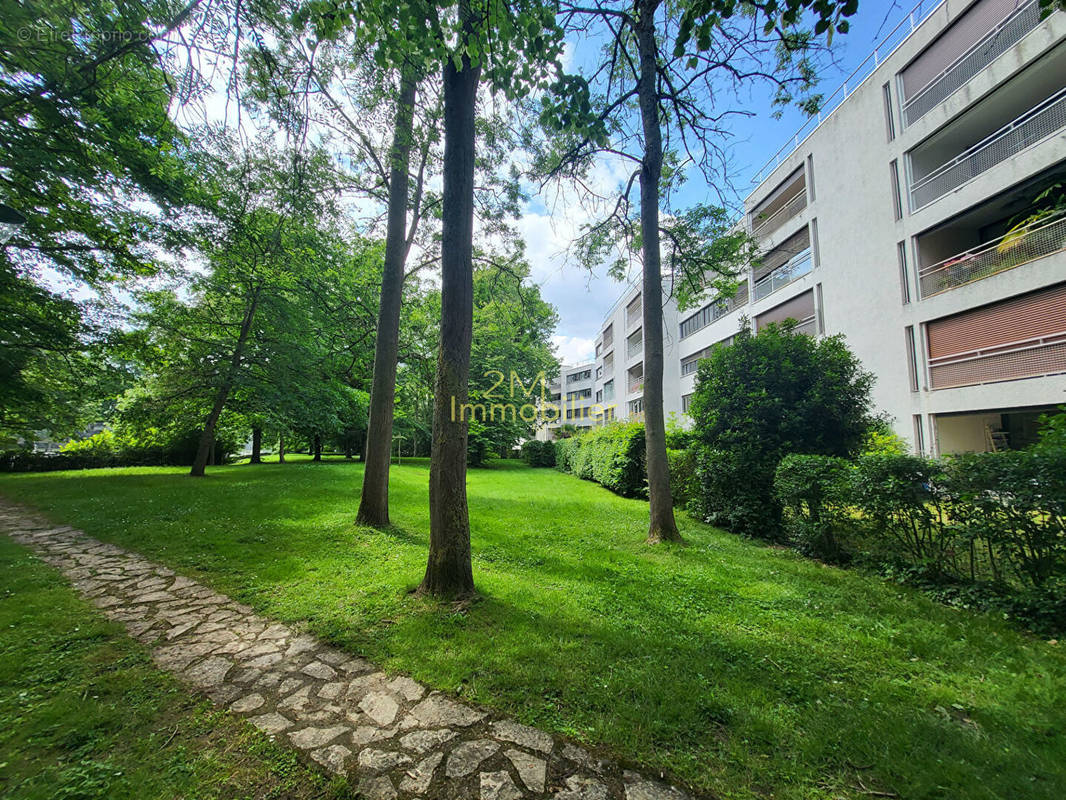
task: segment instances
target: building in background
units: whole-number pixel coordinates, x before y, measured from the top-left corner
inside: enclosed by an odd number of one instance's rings
[[[746,204],[744,224],[759,241],[764,256],[733,298],[714,298],[680,315],[669,299],[664,307],[665,347],[664,397],[666,413],[686,411],[694,389],[696,364],[717,343],[728,344],[746,316],[755,329],[791,317],[810,335],[840,334],[876,378],[874,405],[893,416],[895,429],[919,452],[941,453],[1022,447],[1033,443],[1038,415],[1066,402],[1066,203],[1054,210],[1054,196],[1066,196],[1066,13],[1057,11],[1041,21],[1038,0],[947,0],[919,5],[826,104],[826,109],[771,158]],[[619,419],[642,414],[643,354],[639,289],[626,290],[597,334],[592,389],[593,401],[617,403]]]

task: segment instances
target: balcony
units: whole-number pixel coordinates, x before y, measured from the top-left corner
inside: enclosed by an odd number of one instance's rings
[[[1023,265],[1066,249],[1066,211],[1050,215],[1018,231],[1012,231],[978,248],[961,253],[919,270],[919,285],[922,299]]]
[[[747,304],[748,300],[748,284],[746,277],[739,285],[732,296],[725,298],[719,297],[709,303],[692,315],[681,322],[679,326],[679,336],[683,339],[700,330],[734,310]]]
[[[929,360],[930,385],[932,389],[941,389],[1004,381],[1066,372],[1066,332],[1052,336],[1039,337],[1013,342],[1007,345],[973,350],[967,352]]]
[[[804,275],[811,271],[813,263],[811,250],[809,248],[795,256],[787,262],[758,279],[754,284],[753,297],[755,301],[765,298]]]
[[[918,210],[1035,144],[1051,136],[1066,127],[1066,88],[1062,88],[957,156],[912,182],[910,192],[912,210]],[[923,160],[920,146],[912,156],[912,169],[918,170]],[[949,125],[943,132],[949,136],[955,127]]]
[[[644,380],[643,371],[643,365],[641,364],[627,372],[627,390],[629,394],[640,392],[642,389]]]
[[[627,338],[626,353],[628,359],[638,355],[642,352],[643,345],[642,332],[643,331],[639,330]]]
[[[904,101],[903,106],[904,125],[911,125],[948,98],[980,73],[996,59],[1014,46],[1040,23],[1040,0],[1031,0],[998,23],[967,50]],[[905,71],[904,76],[905,85],[907,76]]]
[[[635,325],[640,323],[642,319],[642,307],[641,296],[638,295],[626,308],[626,328],[629,329]]]

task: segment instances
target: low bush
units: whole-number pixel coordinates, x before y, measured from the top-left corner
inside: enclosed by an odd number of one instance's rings
[[[862,560],[895,579],[919,585],[943,601],[971,608],[992,608],[1022,620],[1038,631],[1061,632],[1066,628],[1066,449],[1040,448],[1022,451],[969,454],[938,460],[903,454],[864,455],[853,463],[834,458],[794,454],[782,460],[775,475],[775,492],[783,508],[791,541],[800,551],[823,558]],[[702,469],[729,469],[728,460],[709,461]]]
[[[695,494],[695,455],[692,449],[668,449],[667,453],[669,465],[671,495],[674,505],[678,507],[686,507]]]
[[[575,438],[580,444],[569,463],[569,471],[581,478],[594,481],[622,496],[631,497],[646,495],[645,439],[643,423],[616,423],[603,426]]]
[[[521,458],[529,465],[533,467],[555,467],[555,446],[553,442],[532,439],[524,442],[521,447]]]
[[[765,462],[758,455],[736,450],[720,450],[704,445],[694,449],[694,478],[692,484],[693,496],[686,507],[692,515],[704,521],[743,535],[781,541],[782,534],[780,506],[766,491],[767,485],[772,487],[773,469],[766,478]]]
[[[556,469],[565,472],[572,472],[574,461],[582,443],[582,438],[577,436],[556,440],[554,443],[555,465]]]
[[[797,549],[804,553],[821,559],[837,561],[845,560],[846,555],[837,536],[849,517],[849,493],[853,468],[847,460],[836,457],[798,454],[788,456],[781,461],[775,473],[775,493],[783,508],[786,530]]]

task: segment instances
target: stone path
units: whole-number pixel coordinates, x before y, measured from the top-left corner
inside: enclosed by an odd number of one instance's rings
[[[297,749],[326,770],[347,776],[368,800],[404,798],[503,800],[542,798],[572,800],[688,800],[685,793],[601,759],[560,737],[505,719],[427,688],[406,676],[389,676],[367,661],[326,645],[314,637],[254,614],[252,609],[132,552],[95,540],[75,528],[56,525],[24,508],[0,500],[0,528],[68,577],[76,590],[111,619],[121,622],[133,637],[151,646],[155,663],[276,739]]]

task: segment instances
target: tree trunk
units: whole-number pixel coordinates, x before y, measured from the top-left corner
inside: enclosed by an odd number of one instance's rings
[[[358,524],[381,527],[389,524],[388,489],[402,297],[406,256],[406,229],[410,156],[416,83],[414,73],[406,68],[401,77],[401,86],[396,108],[394,135],[390,153],[390,174],[387,233],[381,296],[379,310],[362,492],[357,517]]]
[[[252,451],[249,463],[252,464],[258,464],[262,463],[261,455],[262,437],[262,430],[259,426],[252,429]]]
[[[643,128],[645,148],[640,174],[643,275],[642,303],[643,309],[644,371],[643,407],[645,420],[646,454],[650,508],[649,542],[681,541],[674,516],[665,435],[663,394],[664,346],[663,340],[661,259],[658,204],[662,167],[662,143],[657,92],[657,70],[655,28],[655,13],[660,0],[640,0],[637,37],[640,57],[640,77],[638,83],[638,96]]]
[[[312,447],[313,457],[313,461],[320,462],[322,453],[322,443],[320,434],[315,433],[313,437]]]
[[[285,455],[284,434],[279,432],[278,443],[278,463],[285,463]]]
[[[197,453],[190,471],[190,476],[203,478],[208,460],[211,454],[215,439],[215,430],[218,420],[226,402],[242,358],[244,347],[251,329],[258,303],[260,288],[253,290],[249,306],[245,313],[231,359],[227,374],[219,388],[214,403],[206,421],[199,443]]]
[[[464,55],[461,70],[450,57],[443,69],[444,99],[444,148],[442,214],[442,286],[440,345],[436,372],[429,489],[430,511],[430,543],[427,570],[418,591],[432,595],[450,597],[470,594],[474,591],[466,485],[467,427],[459,408],[467,402],[472,328],[473,296],[472,253],[474,160],[475,154],[475,107],[479,73]],[[459,11],[464,35],[471,31],[472,23],[468,6],[461,2]]]

